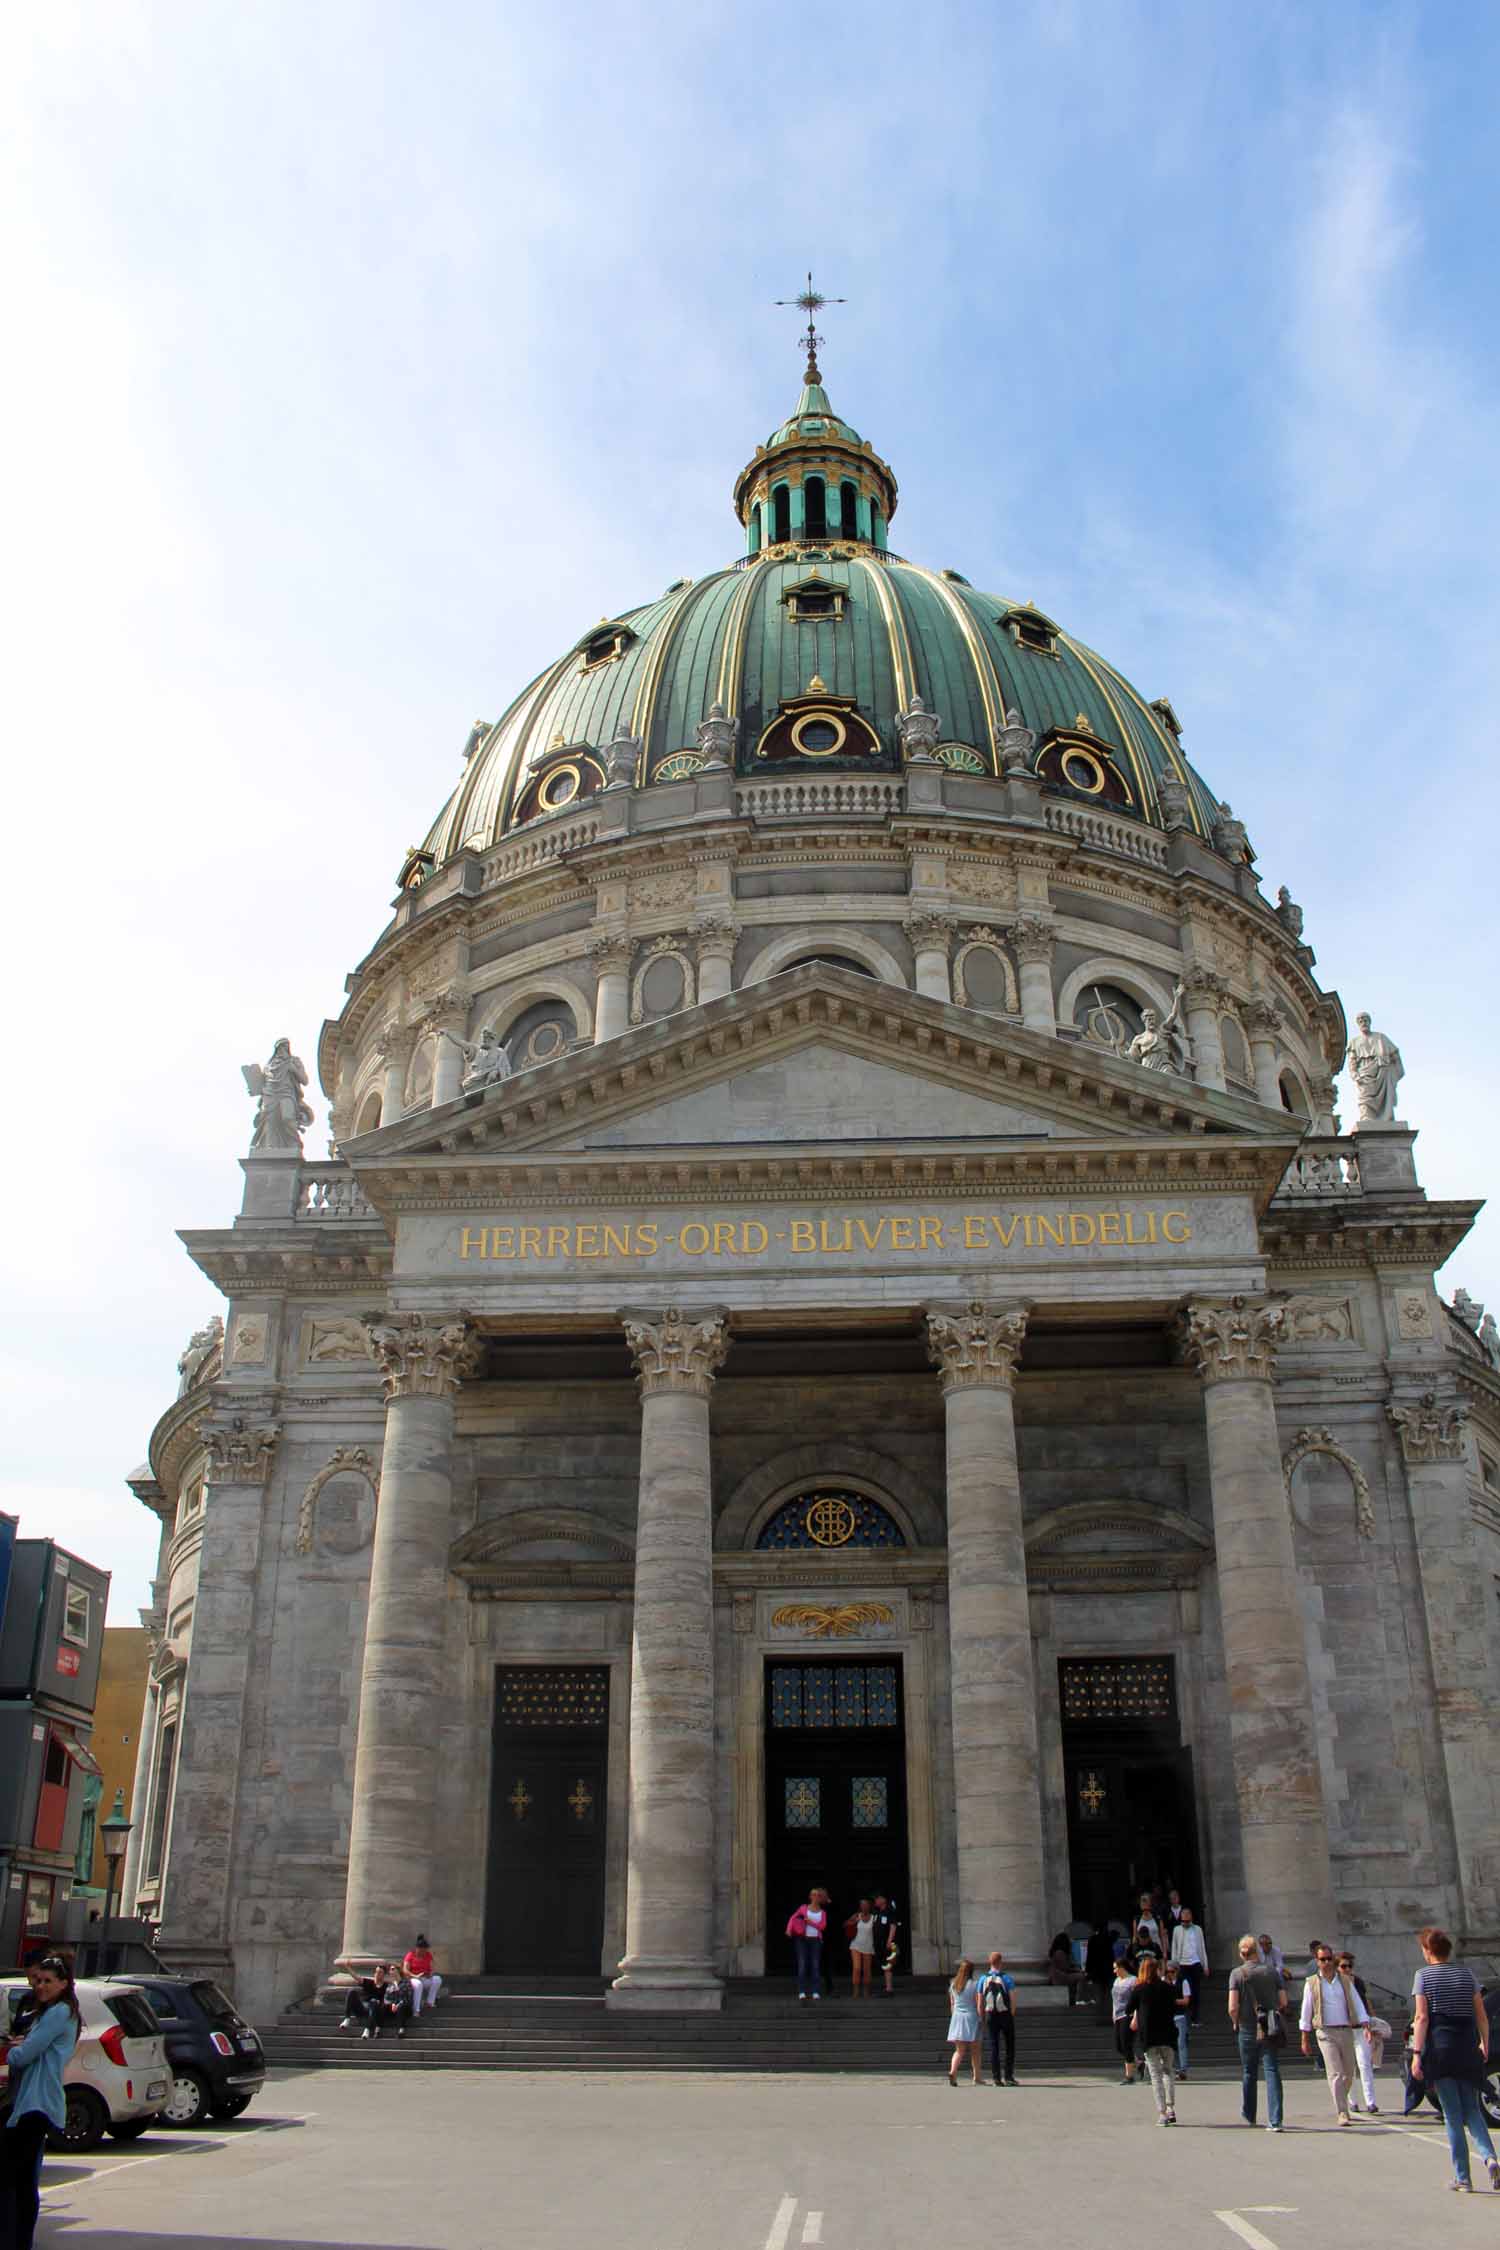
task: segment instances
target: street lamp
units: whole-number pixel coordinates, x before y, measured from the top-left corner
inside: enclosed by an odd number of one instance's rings
[[[100,1836],[106,1864],[106,1890],[101,1936],[104,1944],[108,1945],[108,1925],[117,1878],[133,1825],[124,1810],[123,1786],[117,1789],[111,1814],[100,1825]]]

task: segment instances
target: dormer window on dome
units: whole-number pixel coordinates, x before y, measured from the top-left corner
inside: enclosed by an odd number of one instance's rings
[[[1123,810],[1137,811],[1134,795],[1112,749],[1095,735],[1087,715],[1080,713],[1072,728],[1054,729],[1045,737],[1034,767],[1043,783],[1077,797]]]
[[[580,645],[581,665],[583,670],[588,671],[617,660],[635,640],[636,636],[629,627],[604,624]]]
[[[1017,646],[1035,653],[1055,657],[1057,653],[1057,627],[1031,603],[1009,611],[1002,622]]]
[[[518,796],[512,822],[517,825],[547,814],[560,812],[590,796],[605,785],[605,772],[596,755],[586,745],[554,743],[528,776]]]
[[[782,597],[786,605],[789,619],[794,622],[839,621],[843,618],[848,590],[823,578],[815,571],[786,590]]]
[[[833,696],[815,674],[806,695],[785,701],[755,747],[755,761],[783,766],[805,760],[866,767],[877,761],[886,765],[893,763],[876,732],[860,714],[853,698]]]

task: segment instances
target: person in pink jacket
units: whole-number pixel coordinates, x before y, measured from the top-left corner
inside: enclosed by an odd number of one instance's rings
[[[800,2003],[821,1999],[821,1976],[822,1950],[828,1924],[829,1894],[823,1889],[814,1886],[809,1892],[807,1901],[796,1909],[787,1924],[787,1933],[794,1941]]]

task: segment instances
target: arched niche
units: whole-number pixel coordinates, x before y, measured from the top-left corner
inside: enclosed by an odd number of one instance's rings
[[[632,980],[630,1018],[632,1024],[660,1020],[695,1004],[696,965],[684,945],[671,938],[652,940],[638,962]]]
[[[502,996],[480,1005],[488,1010],[480,1019],[501,1043],[507,1043],[512,1028],[528,1010],[544,1001],[555,1001],[568,1009],[573,1017],[576,1039],[587,1041],[593,1037],[593,1006],[588,994],[573,978],[555,971],[546,969],[506,990]]]
[[[997,933],[984,926],[971,929],[958,946],[953,967],[954,995],[958,1005],[997,1015],[1020,1016],[1019,988],[1015,969]]]
[[[890,1516],[910,1546],[942,1547],[946,1542],[946,1527],[940,1509],[902,1465],[869,1448],[835,1441],[802,1444],[771,1455],[739,1483],[719,1514],[713,1535],[716,1552],[754,1551],[762,1529],[787,1501],[820,1482],[862,1493]],[[892,1550],[861,1548],[837,1551],[871,1555]]]
[[[742,986],[762,981],[809,958],[835,953],[843,953],[863,965],[880,980],[899,987],[907,987],[910,981],[896,957],[881,943],[849,925],[829,924],[803,928],[771,940],[752,958],[739,982]]]
[[[357,1118],[353,1138],[379,1129],[382,1117],[382,1095],[380,1089],[374,1089],[365,1095],[357,1110]]]
[[[1163,1019],[1170,1011],[1172,1003],[1171,992],[1156,975],[1141,968],[1139,964],[1118,956],[1094,956],[1072,970],[1063,983],[1058,996],[1057,1015],[1059,1023],[1073,1025],[1080,998],[1087,999],[1088,988],[1096,983],[1117,986],[1141,1007],[1152,1007]]]

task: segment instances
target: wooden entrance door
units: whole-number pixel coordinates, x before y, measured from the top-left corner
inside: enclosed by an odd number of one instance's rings
[[[485,1957],[487,1973],[600,1974],[603,1932],[609,1675],[607,1667],[526,1667],[498,1667],[493,1750]]]

